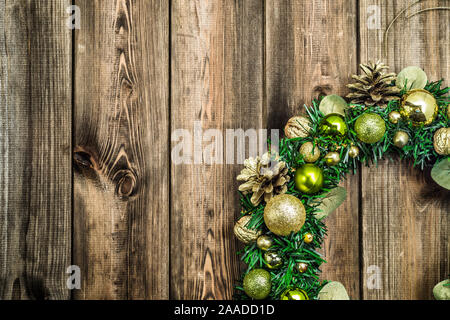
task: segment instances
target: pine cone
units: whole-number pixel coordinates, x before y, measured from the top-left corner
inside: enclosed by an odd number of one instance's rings
[[[396,73],[384,73],[384,71],[390,68],[378,60],[376,63],[370,62],[367,64],[359,64],[364,74],[359,76],[354,74],[351,78],[357,81],[346,86],[352,91],[347,96],[351,104],[362,104],[368,106],[375,106],[385,107],[389,101],[400,99],[399,95],[400,91],[393,83],[396,79]]]
[[[269,168],[271,156],[268,152],[261,157],[251,158],[247,159],[243,162],[245,167],[237,178],[238,181],[246,181],[239,186],[239,190],[245,194],[252,193],[251,201],[254,206],[257,206],[262,200],[264,195],[264,200],[267,202],[275,195],[287,193],[287,184],[290,180],[290,176],[288,174],[288,169],[285,162],[281,161],[276,163],[273,168]]]

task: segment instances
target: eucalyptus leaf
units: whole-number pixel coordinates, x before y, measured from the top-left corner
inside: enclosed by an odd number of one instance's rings
[[[421,68],[414,66],[410,66],[403,69],[397,76],[396,84],[399,89],[402,89],[406,87],[407,90],[416,89],[422,89],[426,86],[427,82],[427,76],[425,72]]]
[[[348,107],[348,106],[345,100],[341,97],[333,94],[334,95],[329,95],[323,98],[319,106],[319,110],[326,116],[330,114],[338,114],[344,117],[345,117],[345,111]]]
[[[347,193],[346,189],[342,187],[336,187],[325,194],[324,198],[318,198],[321,202],[317,208],[318,212],[314,214],[317,219],[322,219],[326,217],[334,211],[345,201]]]
[[[450,157],[439,162],[434,165],[431,171],[431,176],[434,181],[445,189],[450,190]]]

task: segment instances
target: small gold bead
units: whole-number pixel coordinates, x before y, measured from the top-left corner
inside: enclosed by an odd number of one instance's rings
[[[333,166],[337,165],[340,161],[340,157],[339,153],[335,152],[329,152],[325,157],[325,161],[328,166]]]
[[[357,158],[359,156],[359,152],[360,152],[358,147],[353,145],[350,148],[348,153],[349,157],[353,158]]]
[[[397,111],[393,111],[389,113],[389,120],[391,123],[396,124],[400,121],[401,117],[401,114]]]
[[[306,272],[308,268],[308,264],[306,263],[301,262],[297,264],[297,268],[300,273],[302,273]]]
[[[273,240],[270,236],[264,235],[260,235],[257,240],[257,244],[258,248],[264,251],[266,251],[270,249],[270,248],[273,244]]]
[[[306,233],[304,236],[304,242],[308,244],[312,242],[313,240],[313,235],[310,233]]]
[[[403,131],[398,131],[394,134],[393,141],[394,145],[399,148],[402,148],[407,145],[408,141],[409,141],[409,137],[407,133]]]

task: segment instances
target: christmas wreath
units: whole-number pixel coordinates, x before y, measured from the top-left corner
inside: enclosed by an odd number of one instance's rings
[[[236,287],[236,299],[268,299],[295,300],[320,299],[349,299],[345,288],[338,282],[319,281],[320,265],[325,262],[319,251],[326,233],[326,227],[322,219],[331,213],[345,200],[347,190],[337,185],[347,174],[356,171],[360,162],[366,165],[376,164],[380,159],[394,155],[412,160],[414,166],[422,169],[433,166],[431,173],[434,180],[444,188],[450,189],[450,101],[448,95],[450,88],[442,88],[443,80],[430,83],[423,69],[412,66],[404,69],[398,74],[385,72],[389,68],[380,62],[359,65],[363,74],[352,76],[354,83],[348,85],[350,92],[345,99],[336,95],[330,95],[313,101],[311,106],[305,106],[306,112],[290,119],[285,128],[285,137],[280,141],[279,150],[269,150],[266,154],[245,160],[245,167],[237,178],[241,183],[239,190],[242,213],[234,228],[235,236],[246,245],[239,254],[248,267]],[[437,299],[449,298],[450,287],[447,280],[434,289]]]

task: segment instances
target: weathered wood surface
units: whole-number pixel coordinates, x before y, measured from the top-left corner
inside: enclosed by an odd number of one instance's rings
[[[299,1],[267,2],[266,13],[266,85],[268,124],[269,129],[283,128],[289,117],[304,112],[303,106],[321,95],[346,93],[345,85],[349,80],[349,75],[355,72],[357,67],[356,32],[357,14],[356,1]],[[353,299],[359,299],[359,267],[358,200],[359,194],[358,175],[350,176],[342,184],[348,191],[347,201],[331,216],[326,219],[328,234],[324,247],[325,259],[330,262],[324,265],[322,278],[343,282]]]
[[[302,105],[323,94],[346,94],[345,86],[361,61],[382,58],[396,71],[410,64],[422,66],[432,79],[449,78],[449,11],[427,11],[405,20],[403,15],[393,26],[388,37],[388,57],[383,58],[383,32],[397,13],[414,0],[398,2],[383,0],[325,0],[303,1],[225,0],[203,1],[124,0],[74,1],[81,11],[81,29],[73,32],[65,26],[70,1],[1,1],[0,7],[0,298],[101,299],[232,299],[233,287],[242,269],[236,251],[241,247],[231,232],[239,210],[236,178],[242,164],[227,164],[226,129],[282,129],[289,117],[302,112]],[[449,274],[449,193],[436,186],[428,176],[406,163],[382,163],[379,167],[365,168],[341,184],[348,189],[348,199],[326,222],[329,230],[323,251],[327,264],[323,265],[322,279],[343,281],[352,299],[430,299],[432,286]],[[193,153],[189,163],[180,164],[170,157],[172,149],[181,141],[170,136],[180,128],[188,131],[193,152],[196,138],[201,142],[199,159]],[[73,263],[81,267],[81,290],[66,290],[66,268]],[[218,158],[226,164],[208,163],[208,149],[218,133],[225,150]],[[446,1],[430,0],[415,4],[405,15],[427,8],[446,5]],[[368,286],[373,266],[380,269],[380,290]],[[195,124],[203,133],[195,138]]]
[[[65,10],[70,1],[53,0],[49,1],[1,1],[0,6],[0,231],[0,299],[66,299],[71,296],[66,287],[66,268],[70,266],[71,238],[71,91],[71,32],[65,25]]]
[[[434,183],[427,173],[423,174],[408,162],[389,162],[385,161],[377,167],[364,168],[362,172],[362,212],[363,292],[362,299],[432,299],[432,287],[438,282],[447,277],[450,272],[449,261],[450,250],[448,237],[449,231],[450,193],[445,191]],[[441,1],[424,1],[415,5],[401,15],[392,27],[387,38],[388,48],[386,62],[396,72],[409,65],[416,65],[422,67],[431,79],[445,78],[447,86],[450,75],[450,38],[448,26],[450,11],[427,11],[407,19],[406,17],[421,10],[438,6],[449,2]],[[413,4],[418,1],[405,1],[399,2],[379,1],[361,1],[360,33],[361,39],[360,55],[362,61],[383,57],[383,33],[394,17],[409,4]],[[380,29],[374,29],[370,18],[378,7],[380,11]],[[380,271],[380,284],[378,290],[372,276],[376,270]]]
[[[74,292],[77,299],[137,299],[168,298],[169,278],[168,258],[169,250],[169,134],[169,70],[168,59],[169,19],[168,2],[163,0],[115,1],[99,1],[81,0],[76,2],[82,12],[81,29],[75,33],[75,91],[74,124],[75,133],[74,150],[74,264],[81,266],[82,288]]]
[[[263,68],[262,37],[263,6],[261,1],[216,1],[209,2],[199,1],[172,1],[172,79],[171,130],[185,129],[194,134],[194,122],[198,123],[205,136],[193,136],[205,149],[212,141],[207,133],[207,129],[218,129],[225,134],[226,129],[263,128]],[[235,220],[239,213],[236,178],[241,165],[207,164],[211,158],[200,153],[198,159],[193,155],[191,164],[172,164],[171,179],[172,184],[171,201],[171,299],[232,299],[233,286],[239,275],[237,244],[232,231]],[[216,157],[226,163],[226,152]]]

